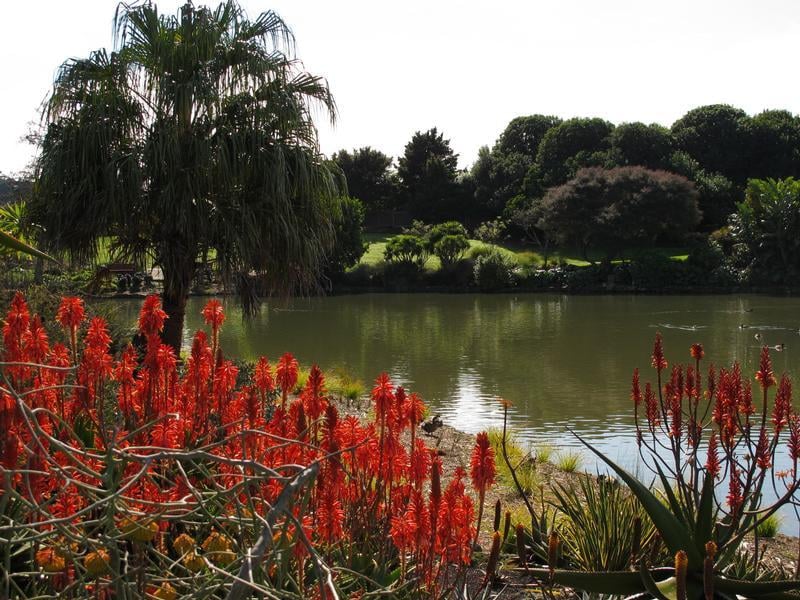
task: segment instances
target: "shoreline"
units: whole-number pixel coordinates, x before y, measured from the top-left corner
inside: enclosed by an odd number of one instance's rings
[[[654,289],[617,286],[574,289],[559,287],[537,288],[521,286],[488,291],[472,287],[459,287],[427,285],[390,287],[382,286],[342,286],[333,288],[327,292],[318,294],[290,296],[289,299],[302,299],[338,296],[377,294],[430,294],[457,295],[550,294],[573,296],[720,296],[745,295],[781,297],[800,297],[800,288],[764,287],[744,287],[740,288],[700,287]],[[121,292],[110,294],[85,294],[85,297],[95,300],[119,300],[134,299],[141,300],[154,293],[160,293],[159,289],[137,292]],[[189,297],[236,297],[236,292],[221,290],[190,291]],[[264,297],[263,301],[270,300]]]

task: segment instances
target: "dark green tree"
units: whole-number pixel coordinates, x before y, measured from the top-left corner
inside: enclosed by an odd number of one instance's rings
[[[180,349],[186,300],[199,253],[214,248],[224,279],[235,282],[247,309],[252,307],[258,293],[285,293],[316,287],[333,238],[332,221],[338,211],[335,178],[320,154],[312,115],[319,109],[333,117],[335,105],[324,79],[305,73],[293,55],[293,35],[278,15],[267,11],[250,21],[235,0],[227,0],[214,9],[186,4],[174,15],[160,14],[154,4],[120,4],[115,19],[115,51],[98,50],[85,59],[70,59],[61,66],[44,114],[47,129],[38,166],[38,193],[30,207],[35,221],[42,226],[48,246],[78,259],[95,258],[100,238],[111,236],[125,253],[154,255],[164,274],[163,305],[169,317],[164,333],[165,342]]]
[[[800,118],[788,111],[782,110],[766,110],[753,117],[751,121],[751,160],[748,166],[748,177],[757,178],[777,178],[796,177],[800,176]]]
[[[540,217],[537,227],[563,244],[574,244],[581,248],[585,257],[588,247],[603,249],[609,262],[621,249],[650,246],[659,241],[677,241],[696,226],[700,219],[697,203],[697,194],[692,183],[684,177],[663,171],[655,171],[636,166],[611,169],[593,168],[582,169],[567,183],[549,190],[539,205]]]
[[[724,226],[730,215],[735,212],[737,200],[741,197],[741,187],[736,185],[724,176],[718,173],[709,174],[702,170],[698,170],[691,179],[695,184],[698,195],[698,206],[702,214],[700,228],[705,231],[710,231]]]
[[[532,115],[514,118],[501,134],[491,151],[486,147],[480,149],[478,159],[471,169],[471,175],[476,184],[476,199],[480,205],[487,208],[484,218],[495,217],[504,213],[509,202],[513,198],[527,192],[524,183],[535,162],[539,146],[546,132],[562,122],[558,117],[541,115]]]
[[[352,151],[342,150],[332,156],[332,160],[339,166],[345,176],[349,195],[362,201],[365,209],[370,212],[380,209],[392,208],[397,195],[392,170],[392,158],[377,150],[367,146]]]
[[[541,142],[546,132],[563,122],[559,117],[537,114],[533,115],[517,117],[512,119],[501,134],[495,145],[494,151],[507,155],[513,153],[519,153],[535,159]]]
[[[697,161],[703,170],[710,173],[720,173],[735,183],[744,183],[749,174],[751,151],[750,118],[743,110],[727,105],[719,104],[699,107],[691,110],[673,124],[671,130],[678,149],[684,151]]]
[[[344,197],[340,199],[340,213],[335,222],[334,244],[329,254],[327,271],[334,276],[342,274],[345,270],[356,265],[367,250],[368,245],[363,238],[363,227],[365,216],[365,210],[362,202],[356,198]]]
[[[416,132],[405,148],[403,156],[399,158],[397,172],[400,182],[400,192],[405,205],[412,213],[413,217],[428,221],[441,220],[458,212],[457,167],[458,155],[454,153],[448,141],[435,127],[424,132]]]
[[[664,169],[668,167],[670,158],[674,150],[674,143],[670,130],[658,124],[649,125],[639,122],[618,124],[610,135],[611,149],[611,159],[618,166],[644,166],[651,169]]]
[[[610,135],[614,128],[613,124],[599,118],[574,118],[563,122],[547,131],[539,146],[536,162],[542,186],[546,188],[563,183],[575,174],[578,169],[584,166],[592,166],[607,163],[610,146]]]

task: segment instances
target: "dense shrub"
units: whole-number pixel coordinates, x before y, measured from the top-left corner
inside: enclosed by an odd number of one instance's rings
[[[457,261],[461,259],[466,251],[469,247],[469,242],[465,235],[446,235],[437,240],[433,247],[433,252],[440,260],[443,269],[450,269]]]
[[[749,180],[745,200],[739,204],[737,212],[731,219],[730,234],[734,242],[732,250],[734,264],[741,266],[748,261],[753,268],[754,283],[795,284],[800,274],[800,180],[789,178],[782,180]]]
[[[519,265],[513,258],[498,250],[494,249],[487,253],[479,255],[475,260],[474,269],[474,276],[476,285],[483,291],[494,291],[509,288],[514,286],[516,282],[516,270]]]
[[[407,234],[401,234],[391,238],[387,241],[384,253],[384,257],[387,262],[393,264],[408,268],[422,269],[427,261],[429,254],[428,246],[424,240],[418,236]]]
[[[441,239],[447,236],[462,236],[467,240],[467,230],[462,224],[456,221],[449,221],[431,226],[427,234],[426,239],[430,249],[432,250]]]
[[[474,238],[488,244],[497,244],[505,237],[507,226],[506,222],[502,218],[497,218],[493,220],[482,222],[474,229],[473,234]]]

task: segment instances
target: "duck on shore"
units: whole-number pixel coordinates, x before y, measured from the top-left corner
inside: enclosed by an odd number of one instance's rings
[[[443,426],[443,422],[441,419],[439,414],[435,414],[432,418],[428,420],[423,422],[420,426],[427,435],[431,435],[437,430]]]

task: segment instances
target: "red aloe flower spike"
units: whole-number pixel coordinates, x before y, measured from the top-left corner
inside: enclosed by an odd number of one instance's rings
[[[685,385],[685,391],[687,398],[692,399],[697,399],[699,394],[698,386],[696,386],[695,377],[695,370],[692,366],[688,366],[686,370]]]
[[[669,411],[671,416],[670,435],[677,443],[679,443],[682,435],[682,418],[683,414],[682,407],[681,396],[676,390],[669,397],[670,407]]]
[[[479,493],[479,502],[477,528],[479,531],[482,519],[486,490],[494,483],[496,474],[495,455],[486,432],[479,432],[476,437],[476,442],[471,456],[470,469],[471,480],[474,488]]]
[[[792,459],[794,466],[794,472],[797,473],[797,463],[800,458],[800,417],[795,414],[791,414],[789,418],[789,435],[788,446],[790,458]]]
[[[306,385],[301,395],[304,405],[306,413],[314,422],[320,417],[324,410],[326,405],[326,401],[324,397],[325,391],[325,387],[324,376],[317,365],[313,365],[310,370]]]
[[[663,349],[663,345],[661,333],[657,331],[652,354],[652,365],[659,373],[667,368],[668,364],[664,356]]]
[[[767,346],[763,346],[761,352],[759,367],[759,369],[755,377],[763,389],[765,390],[774,385],[776,382],[769,353],[769,349]]]
[[[405,390],[403,386],[396,386],[393,405],[388,416],[392,424],[392,428],[397,428],[397,432],[401,433],[408,424],[404,408],[407,398]]]
[[[212,352],[216,354],[219,344],[219,332],[221,327],[225,320],[225,315],[222,305],[219,300],[213,299],[207,302],[201,312],[205,323],[212,327]]]
[[[766,428],[762,427],[760,430],[758,442],[757,441],[755,456],[757,464],[760,469],[765,470],[771,467],[771,458],[769,448],[770,444],[766,432]]]
[[[39,364],[44,364],[46,357],[49,352],[49,345],[48,336],[43,326],[39,315],[34,315],[29,328],[23,335],[23,344],[28,355],[29,361]]]
[[[273,391],[275,384],[270,363],[267,358],[262,356],[259,359],[255,367],[253,380],[261,396],[262,403],[265,403],[267,395]]]
[[[292,354],[287,352],[280,358],[276,368],[276,380],[282,392],[282,406],[285,407],[286,402],[288,395],[294,388],[297,382],[299,365],[297,361]]]
[[[729,491],[727,497],[727,502],[730,509],[731,513],[735,520],[738,515],[743,502],[741,483],[738,470],[734,462],[732,463],[730,476],[729,479]]]
[[[642,399],[641,388],[640,390],[639,372],[638,368],[634,368],[632,379],[631,394],[631,400],[633,401],[636,413],[638,416],[638,408],[641,403]]]
[[[85,316],[84,304],[82,299],[75,297],[63,297],[60,305],[57,311],[56,319],[62,326],[69,335],[70,347],[72,354],[73,362],[77,362],[77,331]]]
[[[709,365],[708,374],[708,389],[707,387],[708,398],[713,398],[715,393],[716,387],[716,372],[713,363]]]
[[[85,313],[83,300],[77,297],[68,297],[64,296],[61,300],[56,316],[57,321],[67,332],[77,329],[83,321],[85,317]]]
[[[160,297],[156,294],[152,294],[145,298],[140,314],[138,324],[140,332],[147,338],[160,334],[163,329],[167,314],[162,309]]]
[[[791,381],[786,374],[783,374],[777,389],[774,401],[772,421],[776,435],[780,433],[787,424],[791,413],[792,389]]]
[[[376,415],[380,423],[385,423],[386,418],[392,407],[392,403],[394,399],[394,389],[388,374],[384,372],[379,375],[372,390],[371,396],[375,406]]]
[[[648,382],[645,386],[645,391],[644,398],[646,411],[646,415],[650,432],[654,432],[656,427],[660,424],[660,418],[657,401],[654,394],[650,383]]]
[[[708,451],[706,463],[706,468],[710,476],[716,479],[720,472],[720,463],[717,448],[717,438],[716,433],[712,433],[708,445]]]
[[[698,343],[693,343],[690,348],[690,355],[697,361],[701,360],[704,356],[704,350],[702,344]]]
[[[337,409],[334,405],[329,403],[325,409],[324,425],[323,440],[328,451],[331,452],[333,447],[338,445],[337,437],[339,428],[339,414]]]

